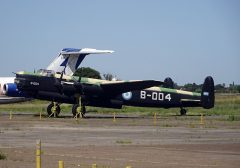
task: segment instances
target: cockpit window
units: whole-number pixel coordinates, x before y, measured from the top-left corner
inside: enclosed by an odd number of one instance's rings
[[[44,76],[51,77],[53,77],[55,73],[53,70],[51,70],[41,69],[37,71],[38,73]]]

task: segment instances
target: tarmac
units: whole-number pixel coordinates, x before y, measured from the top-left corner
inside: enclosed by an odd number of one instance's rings
[[[132,166],[132,168],[157,168],[161,167],[165,168],[180,167],[216,167],[221,168],[225,167],[232,168],[238,168],[240,164],[240,121],[229,122],[223,117],[209,116],[205,118],[204,123],[200,124],[199,121],[200,116],[188,116],[184,117],[178,116],[160,116],[154,121],[153,117],[149,116],[144,117],[138,116],[117,115],[115,122],[111,115],[90,114],[86,119],[74,119],[67,115],[60,118],[40,118],[36,115],[25,113],[16,115],[16,113],[10,121],[8,114],[0,114],[0,153],[4,154],[7,158],[6,160],[0,160],[0,168],[28,168],[36,167],[35,154],[36,140],[40,139],[42,143],[42,167],[49,168],[58,166],[58,161],[63,160],[66,168],[86,168],[95,163],[100,167],[107,168],[124,168],[127,166]]]

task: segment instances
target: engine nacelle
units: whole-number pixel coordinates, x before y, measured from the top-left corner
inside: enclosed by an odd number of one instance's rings
[[[8,84],[4,84],[3,89],[3,91],[2,91],[4,95],[14,97],[22,97],[25,95],[20,91],[19,91],[16,84],[14,83],[6,83]]]
[[[54,92],[39,91],[34,97],[35,98],[43,100],[47,100],[52,101],[64,103],[75,104],[77,103],[77,99],[76,98],[72,96],[70,97],[66,95]]]
[[[169,77],[168,77],[166,78],[165,78],[163,87],[164,86],[166,88],[174,89],[174,84],[173,80]]]

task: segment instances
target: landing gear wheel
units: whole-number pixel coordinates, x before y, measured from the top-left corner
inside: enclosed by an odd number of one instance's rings
[[[187,110],[183,108],[181,108],[180,112],[181,116],[185,116],[187,112]]]
[[[81,106],[81,108],[79,104],[74,104],[72,108],[72,111],[73,117],[78,117],[85,118],[86,108],[85,106]]]
[[[61,109],[59,105],[57,104],[54,105],[54,103],[50,103],[47,108],[47,112],[49,117],[58,117],[60,113]]]

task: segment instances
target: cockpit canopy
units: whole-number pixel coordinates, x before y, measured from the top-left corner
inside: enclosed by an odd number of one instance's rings
[[[36,72],[38,73],[42,75],[42,76],[53,77],[54,77],[55,73],[53,70],[40,69]]]

